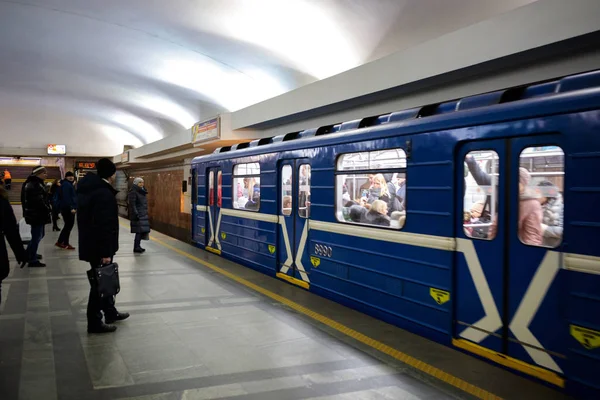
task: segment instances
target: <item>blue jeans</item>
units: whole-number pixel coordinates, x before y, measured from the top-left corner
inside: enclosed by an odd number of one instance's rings
[[[31,233],[32,237],[26,251],[29,259],[29,263],[33,263],[37,262],[37,253],[39,244],[45,235],[45,225],[31,225]]]

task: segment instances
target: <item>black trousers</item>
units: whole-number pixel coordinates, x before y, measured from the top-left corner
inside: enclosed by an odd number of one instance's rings
[[[111,296],[102,298],[98,293],[97,284],[95,277],[95,274],[92,273],[93,269],[101,266],[101,260],[97,260],[99,261],[90,263],[91,269],[87,272],[90,285],[90,291],[87,308],[87,318],[89,327],[96,327],[102,325],[103,312],[105,319],[116,316],[118,312],[115,306],[115,296]]]
[[[5,182],[5,189],[7,190],[11,190],[11,187],[12,179],[5,179],[4,184]]]
[[[64,222],[64,226],[60,234],[58,239],[58,243],[68,245],[69,244],[70,234],[73,228],[75,220],[75,215],[68,209],[62,209],[61,213]]]
[[[136,233],[134,239],[134,249],[137,249],[141,247],[142,233]]]
[[[52,218],[53,228],[58,228],[57,221],[58,221],[59,211],[58,207],[56,207],[52,206]]]

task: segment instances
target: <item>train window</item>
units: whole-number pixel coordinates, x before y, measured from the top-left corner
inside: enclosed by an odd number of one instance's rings
[[[209,190],[208,196],[209,202],[209,206],[213,206],[214,204],[214,171],[211,170],[209,173],[209,186],[208,184]]]
[[[475,239],[491,240],[495,238],[498,214],[497,212],[498,200],[499,158],[497,152],[490,150],[480,150],[470,152],[465,156],[464,185],[465,183],[463,209],[463,228],[466,236]]]
[[[283,165],[281,174],[282,182],[281,180],[282,200],[282,215],[289,216],[292,212],[292,186],[293,182],[292,171],[292,167],[289,165]]]
[[[233,204],[234,208],[252,211],[258,211],[260,207],[260,167],[259,163],[235,164],[233,171]]]
[[[310,218],[310,202],[311,168],[310,164],[303,164],[299,166],[299,187],[298,212],[300,217],[305,218]]]
[[[401,229],[404,225],[406,217],[406,154],[402,148],[344,154],[338,158],[336,173],[336,219],[341,222],[376,226],[395,229]]]
[[[519,176],[519,203],[518,236],[522,243],[529,245],[554,248],[561,244],[563,235],[563,218],[564,206],[562,193],[564,192],[564,153],[560,147],[554,146],[542,146],[540,147],[530,147],[523,150],[520,155]]]
[[[222,172],[220,169],[217,174],[217,205],[218,207],[222,207]]]

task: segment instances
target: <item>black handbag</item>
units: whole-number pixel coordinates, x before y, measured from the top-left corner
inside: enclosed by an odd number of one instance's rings
[[[120,285],[118,269],[118,264],[114,262],[109,264],[98,267],[87,272],[93,274],[93,278],[96,284],[98,294],[102,297],[114,296],[120,292]]]

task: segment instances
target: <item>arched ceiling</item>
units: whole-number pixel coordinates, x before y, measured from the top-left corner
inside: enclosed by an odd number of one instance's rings
[[[110,155],[121,153],[123,145],[139,146],[191,127],[195,122],[226,111],[234,111],[304,85],[345,71],[404,48],[415,45],[534,1],[530,0],[176,0],[165,1],[127,0],[0,0],[0,148],[43,148],[49,143],[67,144],[71,154]]]

